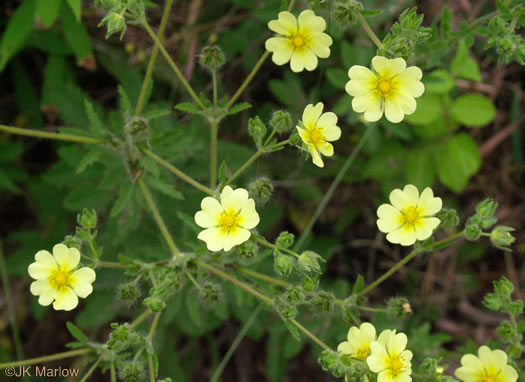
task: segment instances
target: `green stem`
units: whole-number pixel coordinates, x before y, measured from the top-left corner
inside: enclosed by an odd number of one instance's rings
[[[137,182],[141,190],[150,210],[153,215],[156,222],[163,236],[171,250],[174,257],[181,254],[174,242],[161,216],[155,203],[149,190],[140,177]]]
[[[93,352],[93,349],[89,348],[84,348],[65,352],[53,354],[51,355],[40,357],[19,361],[6,363],[0,363],[0,369],[4,369],[8,367],[14,367],[31,365],[48,362],[56,360],[74,357],[80,355],[82,355]]]
[[[110,370],[111,382],[117,382],[116,371],[115,367],[115,363],[113,362],[112,361],[110,368]]]
[[[268,282],[275,285],[285,288],[287,288],[291,286],[288,282],[260,273],[244,267],[238,267],[235,269],[241,273],[242,273],[257,279]]]
[[[330,186],[304,230],[301,234],[294,248],[297,252],[300,250],[305,241],[308,237],[312,229],[327,205],[334,193],[336,189],[351,166],[356,157],[371,134],[375,125],[373,124],[368,126],[365,132],[346,160],[336,177]]]
[[[264,149],[259,149],[256,153],[251,156],[237,171],[225,182],[224,187],[232,182],[240,175],[260,156],[264,153]]]
[[[216,70],[213,70],[212,73],[212,79],[213,97],[213,104],[215,108],[217,105],[217,91],[218,93],[217,84],[217,79]]]
[[[150,82],[155,64],[158,54],[158,47],[159,46],[155,45],[149,60],[146,72],[141,89],[135,111],[136,116],[140,115],[144,106],[146,95],[148,91],[148,87]],[[163,35],[172,6],[174,0],[166,0],[166,1],[161,21],[157,35],[160,42],[163,38]]]
[[[196,94],[191,86],[187,81],[182,73],[174,61],[173,61],[161,42],[151,28],[145,19],[144,19],[142,24],[150,36],[154,41],[172,69],[177,77],[189,94],[194,101],[201,110],[206,109],[202,103]]]
[[[398,270],[411,260],[418,254],[425,251],[424,249],[420,248],[416,248],[394,266],[386,272],[380,277],[371,284],[357,294],[360,296],[366,294],[387,279]],[[454,241],[459,237],[463,236],[463,232],[459,232],[433,244],[427,252],[432,252],[436,248],[444,244],[447,244]]]
[[[316,343],[325,350],[332,351],[332,349],[307,329],[294,319],[291,319],[290,322],[292,323],[300,330],[309,337]]]
[[[12,331],[15,347],[15,351],[18,361],[24,358],[23,348],[20,337],[20,333],[18,325],[16,318],[15,310],[15,306],[12,297],[8,274],[3,252],[3,245],[0,240],[0,274],[5,296],[9,319]]]
[[[211,134],[210,157],[210,186],[213,190],[216,186],[217,178],[217,150],[218,128],[218,123],[215,119],[210,121]]]
[[[87,380],[96,369],[98,365],[101,361],[102,360],[102,356],[100,356],[97,360],[91,367],[81,380],[80,382],[84,382],[87,381]]]
[[[387,312],[387,309],[383,308],[378,308],[363,306],[358,306],[356,307],[360,310],[371,312],[382,313]]]
[[[190,280],[195,286],[198,290],[201,290],[202,288],[191,274],[187,269],[186,272],[185,270],[187,276]]]
[[[41,138],[45,138],[57,140],[73,142],[91,144],[102,144],[105,142],[103,140],[94,138],[74,135],[40,131],[8,126],[4,125],[0,125],[0,131],[6,132],[10,134],[14,134],[34,137]]]
[[[149,310],[145,310],[142,314],[137,317],[130,325],[130,329],[134,329],[138,326],[151,314]]]
[[[255,320],[260,312],[262,305],[258,305],[241,329],[215,371],[209,382],[218,382],[219,379],[225,367],[229,361],[235,351],[255,321]]]
[[[361,25],[367,34],[374,43],[379,49],[383,49],[384,46],[372,29],[370,27],[366,20],[361,13],[358,13],[358,18],[361,24]]]
[[[158,156],[149,150],[144,148],[143,152],[156,162],[167,169],[175,175],[181,179],[194,187],[199,190],[209,195],[213,196],[215,191],[203,185],[187,175],[183,172],[168,162]]]
[[[160,318],[161,313],[160,312],[155,314],[147,339],[150,341],[152,341],[156,329]],[[150,382],[155,382],[155,372],[153,363],[153,359],[151,355],[148,355],[148,362],[149,370]]]
[[[288,249],[283,248],[269,242],[265,239],[264,238],[257,235],[254,235],[255,239],[260,243],[265,246],[282,252],[285,252],[298,258],[301,256],[298,254]]]
[[[96,265],[100,267],[111,268],[127,269],[129,266],[130,265],[114,262],[110,262],[98,261],[97,260]]]

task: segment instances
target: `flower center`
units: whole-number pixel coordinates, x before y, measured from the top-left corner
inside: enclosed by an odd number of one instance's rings
[[[392,90],[392,84],[391,80],[387,79],[379,79],[377,83],[377,89],[381,94],[385,96],[389,94]]]
[[[50,277],[50,281],[52,285],[55,289],[60,289],[69,286],[70,280],[69,272],[65,270],[58,269],[52,273]]]
[[[236,214],[234,210],[230,210],[232,211],[225,211],[220,214],[218,224],[221,229],[224,233],[228,233],[234,229],[239,225],[241,218],[237,215]]]
[[[404,224],[408,224],[413,225],[419,220],[420,216],[420,212],[415,206],[411,206],[401,210],[401,211],[403,215],[401,219]]]
[[[357,358],[363,360],[365,360],[370,352],[371,351],[370,346],[364,346],[358,350],[355,356]]]
[[[292,39],[292,43],[295,47],[299,48],[303,46],[305,43],[304,39],[303,37],[299,35],[295,35]]]
[[[392,356],[390,359],[390,369],[392,376],[396,377],[404,372],[404,368],[403,357],[396,355],[397,356]]]
[[[317,146],[319,142],[323,139],[325,139],[324,135],[322,133],[321,129],[314,127],[307,131],[307,138],[308,142],[316,146]]]
[[[492,369],[492,370],[485,371],[485,372],[478,377],[479,382],[500,382],[503,380],[498,376],[498,372]]]

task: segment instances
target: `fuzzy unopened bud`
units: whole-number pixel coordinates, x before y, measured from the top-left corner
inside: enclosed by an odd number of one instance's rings
[[[131,361],[127,361],[122,363],[119,372],[120,379],[126,382],[141,382],[145,380],[146,376],[144,370],[144,366],[142,363]]]
[[[253,240],[249,240],[236,247],[242,259],[243,258],[246,259],[256,257],[259,251],[259,247],[256,242],[252,241]]]
[[[114,12],[110,12],[104,17],[98,27],[102,26],[107,25],[106,39],[110,37],[112,34],[120,32],[121,41],[126,31],[126,21],[123,15],[119,13]]]
[[[200,64],[206,68],[211,71],[215,71],[219,69],[224,65],[225,61],[225,56],[221,48],[216,45],[210,45],[212,46],[207,46],[202,49],[200,57]]]
[[[301,271],[308,274],[311,273],[318,274],[321,272],[321,268],[319,262],[320,261],[324,262],[325,260],[320,256],[316,253],[312,251],[304,251],[300,256],[298,260],[299,267]]]
[[[290,256],[284,255],[279,253],[275,256],[274,261],[274,268],[276,272],[277,273],[282,276],[290,276],[294,268],[296,263],[295,259]]]
[[[255,143],[258,148],[262,147],[263,141],[267,131],[267,129],[265,125],[257,115],[256,117],[250,118],[248,122],[248,131],[250,135],[253,139]]]
[[[321,291],[313,297],[310,302],[310,306],[312,311],[319,314],[329,313],[333,311],[335,298],[333,294],[323,291]]]
[[[388,308],[387,312],[390,317],[396,319],[403,319],[412,314],[411,307],[409,301],[405,298],[402,297],[398,298],[391,298],[388,303]]]
[[[281,134],[289,132],[294,128],[292,120],[290,113],[281,111],[274,112],[270,121],[270,125],[277,133]]]
[[[132,141],[132,142],[136,143],[149,140],[150,136],[150,128],[147,119],[142,117],[134,116],[128,120],[125,126],[124,125],[124,130],[127,135]]]
[[[440,226],[447,230],[451,230],[459,225],[460,221],[457,211],[455,209],[447,208],[443,208],[437,215],[437,217],[440,221]]]
[[[270,179],[266,177],[260,177],[249,183],[248,188],[249,195],[255,200],[258,205],[263,205],[267,203],[270,199],[273,193],[274,187]]]
[[[515,237],[510,233],[516,230],[511,227],[501,225],[494,228],[490,235],[490,239],[492,244],[497,248],[503,250],[510,251],[512,250],[508,247],[515,242]]]
[[[67,235],[64,239],[63,243],[69,248],[75,248],[80,250],[82,245],[82,240],[79,238],[75,236],[71,235]]]
[[[281,232],[275,243],[278,247],[286,249],[292,246],[294,242],[294,235],[286,231],[282,231],[284,232]]]
[[[335,20],[344,28],[350,27],[358,18],[359,13],[363,10],[363,5],[359,1],[351,0],[337,0],[334,6],[332,15]]]
[[[164,309],[166,305],[164,301],[163,301],[159,298],[151,296],[151,297],[146,298],[143,303],[152,313],[156,313],[160,312]]]
[[[125,303],[126,305],[131,306],[135,304],[140,296],[141,292],[139,288],[135,282],[130,282],[128,283],[124,283],[119,285],[117,296],[119,300]]]
[[[199,296],[204,305],[209,308],[214,306],[222,297],[222,292],[221,288],[218,284],[210,282],[205,282],[199,291]]]
[[[84,208],[81,214],[77,214],[77,223],[82,227],[88,229],[92,229],[96,227],[97,223],[97,215],[95,209],[89,210],[86,208]]]

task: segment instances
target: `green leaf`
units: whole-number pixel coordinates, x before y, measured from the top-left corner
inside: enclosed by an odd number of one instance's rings
[[[87,167],[97,162],[102,156],[102,152],[99,150],[92,150],[86,154],[79,163],[75,173],[79,174],[82,173]]]
[[[451,71],[456,77],[474,81],[479,82],[481,81],[481,76],[480,72],[479,67],[476,61],[469,56],[468,48],[462,39],[459,44],[457,52],[455,57],[451,63]]]
[[[100,119],[94,108],[92,103],[86,98],[85,101],[85,107],[86,113],[90,123],[89,126],[92,131],[96,133],[102,133],[104,130],[104,125],[102,121]]]
[[[444,115],[440,115],[437,119],[435,119],[432,123],[424,125],[418,125],[413,128],[416,135],[423,138],[433,138],[449,134],[454,131],[459,127],[458,123],[455,120],[448,118]]]
[[[344,70],[337,68],[328,68],[326,72],[326,75],[329,82],[335,87],[339,89],[344,89],[346,84],[349,80],[349,78],[347,74]]]
[[[425,86],[425,93],[436,93],[438,94],[447,93],[452,90],[456,86],[453,79],[446,70],[438,69],[423,77],[423,82]]]
[[[427,93],[421,97],[416,100],[417,106],[416,110],[413,114],[404,116],[409,123],[416,125],[425,125],[431,123],[439,117],[442,112],[442,100],[441,96],[435,94]]]
[[[468,134],[462,133],[450,138],[441,148],[438,159],[438,175],[441,182],[451,190],[457,193],[464,189],[468,182],[469,178],[479,170],[482,161],[478,146],[474,140]]]
[[[285,325],[291,334],[294,339],[298,341],[301,341],[301,338],[298,329],[292,322],[288,320],[284,320]]]
[[[2,39],[0,42],[0,72],[3,71],[9,61],[18,51],[22,49],[28,36],[29,36],[34,27],[35,0],[25,0],[16,10],[10,18],[7,24],[5,31],[2,35]]]
[[[130,181],[121,187],[119,194],[112,208],[110,213],[110,217],[117,216],[121,211],[129,202],[133,193],[134,189],[133,185]]]
[[[189,113],[194,114],[200,114],[201,111],[197,105],[193,103],[185,102],[184,103],[180,103],[176,105],[175,104],[175,109]]]
[[[87,336],[85,336],[79,328],[71,322],[67,320],[66,325],[66,326],[68,330],[75,339],[82,343],[87,343],[89,340]]]
[[[457,98],[452,105],[450,111],[451,115],[455,120],[464,125],[470,127],[487,125],[495,118],[496,112],[496,108],[488,98],[478,94],[466,94]]]
[[[119,108],[123,116],[131,116],[133,113],[131,102],[123,86],[119,85],[118,84],[119,102]]]
[[[440,26],[440,30],[441,38],[444,39],[448,39],[449,33],[451,28],[452,16],[452,12],[449,8],[445,6],[442,11]]]
[[[435,178],[435,166],[432,152],[430,147],[426,146],[423,146],[409,151],[406,156],[405,173],[406,174],[405,179],[408,184],[412,184],[421,189],[428,187],[433,185]]]
[[[361,14],[365,17],[372,17],[378,15],[382,13],[382,10],[380,9],[376,10],[365,10],[361,11]]]
[[[80,23],[81,21],[81,10],[82,12],[81,4],[81,0],[67,0],[67,4],[68,3],[70,8],[74,15],[77,22]]]
[[[50,28],[53,25],[57,18],[62,0],[36,0],[36,13],[38,16],[41,23]]]
[[[85,26],[81,23],[79,19],[75,19],[75,16],[70,8],[64,4],[63,4],[60,10],[61,20],[64,31],[64,36],[69,45],[72,49],[75,55],[78,64],[93,54],[92,51],[91,41],[89,35]]]
[[[152,120],[163,117],[169,115],[172,111],[169,109],[153,109],[146,111],[142,116],[148,120]]]
[[[158,191],[174,199],[180,200],[184,200],[183,194],[177,190],[171,185],[158,178],[149,177],[146,179],[146,183]]]
[[[186,307],[190,318],[195,325],[201,326],[201,319],[199,311],[199,298],[195,295],[195,291],[191,288],[186,290],[185,297]]]
[[[40,103],[39,96],[34,86],[34,82],[25,67],[22,60],[18,58],[16,58],[10,68],[12,72],[12,79],[14,84],[16,100],[21,111],[22,111],[27,122],[32,128],[41,128],[43,125],[43,118]]]
[[[229,109],[226,115],[233,115],[238,113],[242,111],[252,107],[252,105],[246,102],[242,102],[244,103],[240,103],[233,106]]]
[[[16,185],[4,171],[0,169],[0,189],[4,189],[10,191],[14,193],[18,193],[21,191]]]

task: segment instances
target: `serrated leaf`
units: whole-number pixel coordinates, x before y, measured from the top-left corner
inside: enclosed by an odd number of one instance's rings
[[[198,106],[192,103],[186,102],[182,103],[180,103],[176,105],[175,104],[175,109],[189,113],[194,114],[200,114],[201,111]]]
[[[66,321],[66,326],[71,335],[81,343],[85,344],[89,341],[88,337],[84,335],[80,329],[70,321]]]
[[[176,190],[174,186],[164,182],[163,180],[157,178],[148,177],[145,182],[153,188],[157,190],[170,197],[179,200],[184,200],[184,196],[180,191]]]
[[[290,321],[288,320],[284,320],[285,325],[295,340],[300,341],[301,341],[301,339],[298,328]]]
[[[90,38],[86,28],[76,16],[70,7],[63,4],[60,10],[61,21],[64,29],[64,37],[73,51],[77,60],[77,64],[89,57],[93,54]]]
[[[122,115],[127,116],[131,116],[133,112],[132,106],[129,98],[126,92],[122,86],[118,84],[119,104],[119,108]]]
[[[134,189],[133,184],[129,182],[122,186],[120,190],[119,194],[112,208],[110,213],[110,217],[113,217],[119,214],[122,210],[129,202],[133,193]]]
[[[171,110],[167,109],[151,109],[153,110],[149,110],[143,114],[143,117],[147,119],[148,120],[152,120],[163,117],[170,114],[171,112]]]
[[[252,107],[252,105],[246,102],[242,103],[240,103],[233,106],[229,109],[226,115],[233,115],[238,113],[244,110],[248,109]]]
[[[35,0],[25,0],[15,11],[8,21],[5,31],[2,35],[2,39],[0,43],[0,72],[3,71],[10,59],[23,48],[26,40],[29,36],[34,27]]]
[[[76,172],[78,174],[82,173],[87,167],[95,163],[101,158],[102,154],[103,153],[99,150],[92,150],[86,154],[79,163]]]
[[[156,178],[158,178],[160,174],[160,169],[157,163],[152,159],[149,157],[145,156],[141,158],[140,157],[139,163],[152,173],[152,175]]]
[[[497,110],[491,101],[487,98],[479,94],[467,94],[461,96],[454,100],[450,110],[451,115],[455,120],[464,125],[470,127],[487,125],[495,118]]]
[[[449,35],[450,29],[451,31],[452,14],[451,10],[445,6],[442,11],[440,25],[440,30],[441,38],[443,39],[447,39]]]
[[[361,14],[365,17],[372,17],[378,15],[382,13],[382,10],[380,9],[376,9],[378,10],[365,10],[361,11]]]
[[[92,103],[86,98],[84,101],[85,101],[85,107],[86,113],[90,123],[89,126],[92,131],[98,133],[102,133],[104,130],[104,125],[102,121],[100,119],[94,108]]]

